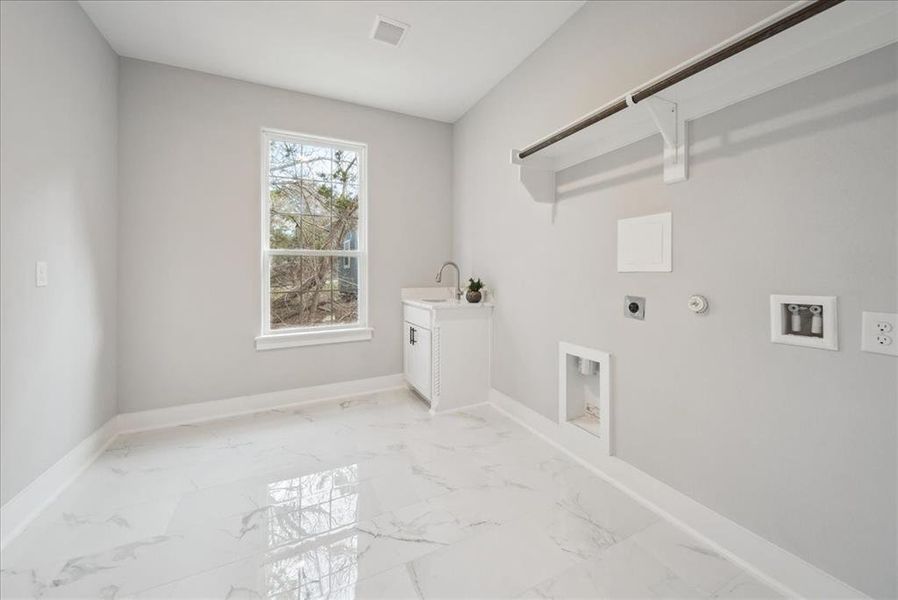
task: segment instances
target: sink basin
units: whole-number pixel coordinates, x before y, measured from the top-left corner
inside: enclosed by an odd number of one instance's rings
[[[422,302],[431,303],[441,303],[448,302],[448,300],[446,299],[421,299]]]

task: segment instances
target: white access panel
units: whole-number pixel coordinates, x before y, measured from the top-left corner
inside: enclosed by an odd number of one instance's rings
[[[671,230],[672,216],[670,212],[618,220],[617,243],[617,272],[672,272],[672,241]]]

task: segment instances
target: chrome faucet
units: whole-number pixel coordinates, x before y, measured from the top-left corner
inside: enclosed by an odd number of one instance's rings
[[[438,273],[436,277],[436,282],[439,283],[441,282],[443,271],[447,266],[451,266],[455,268],[457,274],[455,295],[456,301],[460,301],[462,294],[460,287],[460,270],[457,264],[453,262],[449,261],[443,264]]]

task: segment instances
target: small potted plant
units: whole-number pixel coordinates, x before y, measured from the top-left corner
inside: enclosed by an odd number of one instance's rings
[[[466,298],[469,303],[479,303],[482,299],[482,294],[480,290],[483,288],[483,283],[479,278],[477,279],[469,278],[469,282],[467,287]]]

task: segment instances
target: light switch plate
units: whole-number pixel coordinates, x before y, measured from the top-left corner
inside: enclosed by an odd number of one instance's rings
[[[894,313],[865,312],[862,315],[862,341],[861,350],[867,352],[898,356],[898,314]]]
[[[35,287],[44,287],[48,285],[48,267],[46,262],[42,261],[38,261],[35,265]]]

